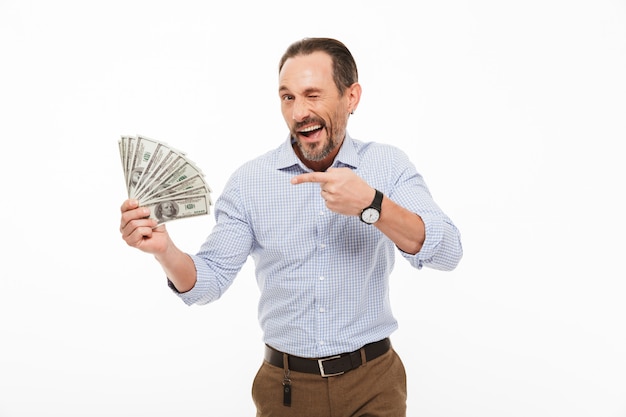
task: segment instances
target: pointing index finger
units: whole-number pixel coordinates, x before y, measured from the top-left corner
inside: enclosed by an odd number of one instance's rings
[[[326,177],[327,173],[321,172],[312,172],[308,173],[302,174],[292,177],[291,182],[293,184],[300,184],[306,182],[313,182],[320,183],[327,182]]]

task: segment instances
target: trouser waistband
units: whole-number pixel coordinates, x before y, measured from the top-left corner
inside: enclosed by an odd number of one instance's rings
[[[284,367],[284,356],[287,355],[287,365],[290,371],[316,374],[325,377],[340,375],[349,371],[357,368],[363,364],[363,355],[366,361],[370,361],[386,353],[391,347],[391,343],[388,337],[380,341],[368,344],[353,352],[322,358],[304,358],[287,354],[279,351],[267,345],[265,349],[265,360],[272,365],[279,367]]]

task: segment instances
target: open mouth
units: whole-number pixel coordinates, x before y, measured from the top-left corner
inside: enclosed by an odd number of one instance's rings
[[[322,130],[323,126],[320,124],[315,124],[317,125],[312,125],[298,131],[299,134],[306,137],[309,137]]]

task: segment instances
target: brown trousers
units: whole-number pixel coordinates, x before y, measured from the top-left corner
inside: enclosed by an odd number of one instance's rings
[[[291,388],[291,406],[283,406],[283,382],[285,370],[264,361],[255,377],[252,388],[252,396],[257,409],[256,417],[405,417],[407,392],[405,368],[396,352],[391,348],[387,353],[345,374],[326,378],[313,374],[290,372]]]

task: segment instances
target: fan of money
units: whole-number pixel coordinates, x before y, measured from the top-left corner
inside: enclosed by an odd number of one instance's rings
[[[156,219],[159,224],[177,219],[209,214],[212,203],[210,196],[211,190],[205,181],[204,175],[198,167],[182,152],[161,141],[148,138],[144,136],[121,136],[118,142],[120,155],[128,194],[128,198],[137,199],[140,206],[150,208],[150,217]]]

